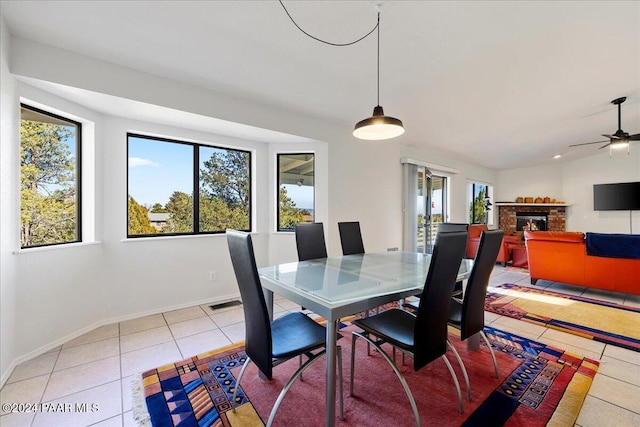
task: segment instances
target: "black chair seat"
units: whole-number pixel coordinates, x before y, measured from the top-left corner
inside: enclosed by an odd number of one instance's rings
[[[414,336],[416,317],[406,311],[397,309],[392,309],[380,313],[374,316],[356,320],[352,322],[355,326],[359,327],[368,333],[374,334],[380,339],[394,346],[404,350],[410,350],[414,345]]]
[[[450,315],[448,323],[459,328],[462,322],[462,312],[463,306],[462,302],[452,298],[450,304]]]
[[[322,326],[304,314],[299,312],[292,312],[274,320],[271,324],[272,334],[272,355],[274,359],[288,358],[320,348],[324,347],[326,338],[326,329]]]

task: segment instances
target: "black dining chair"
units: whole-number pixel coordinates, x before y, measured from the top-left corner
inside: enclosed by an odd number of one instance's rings
[[[308,359],[293,374],[280,393],[269,416],[267,426],[271,426],[281,402],[295,381],[311,364],[326,352],[325,344],[326,328],[300,312],[290,312],[270,322],[265,299],[257,269],[251,237],[248,233],[228,229],[226,233],[232,262],[241,295],[245,319],[245,350],[247,357],[238,377],[232,400],[233,409],[235,413],[237,392],[247,366],[252,361],[269,381],[273,376],[272,371],[274,367],[295,357],[306,355]],[[343,418],[342,363],[341,346],[337,347],[340,396],[340,417]]]
[[[361,254],[365,253],[360,227],[360,223],[356,221],[351,222],[338,222],[339,233],[340,237],[343,255]]]
[[[458,380],[452,367],[445,355],[447,350],[447,320],[449,316],[449,303],[466,246],[466,232],[453,232],[451,233],[441,233],[436,242],[416,315],[402,309],[391,309],[371,317],[355,320],[353,324],[363,330],[361,332],[353,331],[352,342],[350,393],[353,397],[354,379],[355,343],[357,338],[362,338],[375,347],[391,366],[401,383],[410,402],[417,425],[420,426],[420,419],[415,401],[406,380],[388,354],[380,346],[386,342],[413,358],[413,368],[416,372],[438,358],[442,359],[450,373],[457,392],[459,412],[462,412],[462,397]]]
[[[299,261],[303,261],[320,258],[326,258],[327,254],[323,227],[323,223],[305,223],[295,225],[295,234],[298,257]]]
[[[448,323],[461,331],[461,340],[465,340],[477,333],[482,337],[490,352],[494,365],[495,377],[497,378],[499,374],[496,358],[492,348],[484,332],[484,308],[487,289],[491,273],[494,267],[496,259],[502,243],[503,230],[486,230],[482,232],[477,254],[462,298],[453,297],[450,302],[450,311]],[[471,400],[471,394],[467,372],[462,360],[454,347],[449,345],[462,371],[466,386],[468,400]],[[404,307],[414,311],[418,311],[418,305],[416,301],[404,303]]]
[[[483,330],[485,325],[484,318],[484,309],[487,289],[492,271],[494,267],[504,234],[503,230],[487,230],[482,232],[476,258],[462,299],[452,298],[450,305],[450,313],[448,323],[452,326],[460,330],[463,341],[472,336],[479,333],[487,346],[493,360],[495,377],[498,378],[499,372],[495,354]]]

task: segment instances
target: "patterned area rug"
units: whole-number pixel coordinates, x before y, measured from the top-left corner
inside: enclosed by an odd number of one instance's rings
[[[416,373],[408,364],[401,367],[418,403],[423,425],[436,426],[492,426],[573,425],[598,367],[598,362],[581,358],[552,347],[492,328],[487,327],[485,331],[496,351],[501,374],[499,379],[493,378],[489,353],[482,346],[480,351],[467,351],[466,344],[451,335],[451,340],[461,354],[469,372],[473,397],[471,402],[465,401],[465,413],[459,414],[456,408],[452,382],[444,366],[437,366],[438,360]],[[156,426],[217,426],[242,427],[263,426],[282,384],[297,367],[297,361],[293,360],[278,367],[272,382],[259,380],[250,365],[238,395],[238,410],[233,414],[230,401],[235,385],[235,377],[246,357],[242,345],[239,344],[145,372],[142,376],[147,415],[136,418],[143,424]],[[397,379],[377,352],[367,357],[364,345],[357,350],[356,397],[345,396],[345,421],[337,420],[337,426],[415,426],[407,400]],[[303,382],[297,382],[285,399],[276,418],[276,426],[324,425],[324,362],[320,361],[306,370]],[[347,340],[341,340],[346,361],[351,350]],[[348,390],[348,370],[345,366],[345,390]],[[304,423],[300,419],[300,408],[304,408]]]
[[[640,351],[640,308],[631,307],[599,300],[564,294],[511,284],[503,284],[498,286],[489,288],[485,304],[485,310],[580,336],[597,341],[633,350]]]

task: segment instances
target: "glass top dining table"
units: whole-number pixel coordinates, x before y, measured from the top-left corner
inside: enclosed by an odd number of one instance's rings
[[[427,276],[431,258],[429,254],[396,251],[390,252],[370,253],[317,259],[298,262],[286,263],[258,269],[271,317],[273,312],[273,294],[275,293],[312,311],[325,318],[327,322],[326,345],[327,352],[326,363],[326,426],[335,426],[336,348],[337,324],[340,318],[368,310],[419,293],[423,287]],[[469,277],[474,260],[464,259],[461,264],[457,279],[461,281]]]

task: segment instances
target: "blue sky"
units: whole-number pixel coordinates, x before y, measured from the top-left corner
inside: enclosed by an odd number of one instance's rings
[[[138,203],[149,207],[156,203],[165,205],[174,191],[180,191],[189,194],[193,193],[192,173],[193,167],[193,147],[189,145],[150,140],[130,136],[128,149],[129,193]]]
[[[314,190],[312,186],[299,186],[292,184],[283,184],[282,186],[287,190],[287,194],[296,204],[298,208],[313,210],[314,206],[313,199],[314,201]]]

